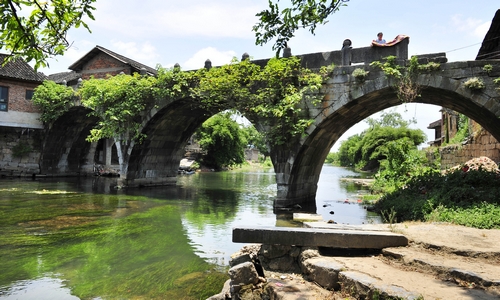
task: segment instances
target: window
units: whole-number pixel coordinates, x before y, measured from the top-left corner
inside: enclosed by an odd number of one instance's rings
[[[0,86],[0,111],[7,111],[8,109],[8,87],[6,87]]]
[[[27,100],[31,100],[33,96],[34,92],[34,90],[26,90],[26,95],[25,99]]]

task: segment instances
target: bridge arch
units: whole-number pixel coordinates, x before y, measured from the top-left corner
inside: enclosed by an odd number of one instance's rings
[[[130,153],[128,160],[128,167],[126,173],[126,185],[131,186],[147,186],[175,184],[180,161],[183,157],[185,153],[185,148],[189,139],[203,122],[213,115],[198,105],[197,105],[194,99],[188,98],[174,100],[163,101],[157,109],[153,109],[144,120],[142,133],[147,136],[141,143],[135,143]]]
[[[278,162],[275,170],[277,174],[278,192],[275,208],[288,207],[299,204],[310,210],[315,210],[315,199],[318,179],[325,159],[334,143],[352,126],[373,114],[388,108],[402,104],[398,98],[390,80],[380,71],[370,69],[371,75],[365,83],[361,84],[346,75],[352,73],[353,67],[343,67],[336,71],[332,79],[325,84],[325,95],[321,112],[316,119],[315,124],[310,129],[307,136],[291,147],[288,156],[275,158]],[[500,95],[492,81],[496,77],[491,77],[480,70],[486,62],[469,62],[469,67],[464,69],[463,64],[450,64],[441,72],[421,75],[416,79],[421,88],[420,95],[414,102],[437,105],[448,108],[463,114],[474,120],[493,135],[496,139],[500,141]],[[462,85],[473,74],[479,76],[485,81],[487,88],[479,91],[472,91]]]
[[[46,131],[40,161],[41,174],[58,175],[78,175],[87,173],[89,174],[93,172],[94,158],[95,150],[97,143],[90,143],[85,140],[97,122],[97,118],[88,116],[90,110],[81,106],[75,106],[70,108],[67,112],[56,120]]]

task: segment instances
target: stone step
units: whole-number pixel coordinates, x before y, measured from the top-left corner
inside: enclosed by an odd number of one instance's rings
[[[389,265],[382,255],[377,256],[357,257],[323,257],[306,260],[303,264],[311,264],[306,268],[314,274],[319,274],[323,271],[330,278],[337,281],[341,290],[357,298],[366,299],[385,299],[389,298],[404,299],[498,299],[499,295],[491,291],[462,287],[452,282],[439,280],[432,274],[427,274],[414,271],[409,268],[403,270],[396,266]],[[312,280],[318,281],[319,277]],[[337,277],[333,276],[334,272]]]
[[[492,288],[500,290],[500,262],[493,258],[488,260],[479,258],[474,258],[444,253],[420,248],[422,247],[401,247],[397,248],[387,248],[382,250],[383,256],[395,258],[400,263],[405,266],[416,267],[426,272],[431,272],[443,280],[452,280],[467,283],[475,287],[480,287],[484,289]]]
[[[306,246],[359,249],[380,249],[390,247],[406,246],[409,240],[403,235],[391,232],[360,230],[326,229],[318,228],[303,228],[281,227],[237,227],[233,229],[233,242],[240,243],[257,243],[271,245],[285,245]]]

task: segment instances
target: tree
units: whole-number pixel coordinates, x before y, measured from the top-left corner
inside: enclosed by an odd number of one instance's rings
[[[72,45],[66,38],[68,31],[72,28],[85,27],[90,33],[90,29],[82,19],[86,17],[94,19],[92,12],[95,8],[91,5],[97,0],[49,0],[45,1],[35,0],[2,0],[0,3],[0,9],[3,15],[0,19],[0,48],[8,51],[13,55],[8,59],[22,58],[29,62],[35,60],[34,66],[35,70],[42,67],[48,66],[47,59],[56,55],[61,55]]]
[[[264,134],[263,134],[257,131],[257,129],[252,125],[241,128],[244,135],[247,141],[248,145],[250,145],[254,147],[259,150],[259,151],[264,157],[265,161],[266,157],[270,155],[270,151],[268,145],[267,147],[265,139]]]
[[[357,134],[350,137],[346,140],[342,142],[339,148],[339,152],[338,156],[340,165],[347,167],[353,167],[359,159],[360,155],[358,152],[359,147],[358,145],[362,139],[361,135]]]
[[[368,118],[364,121],[369,124],[370,128],[374,128],[378,126],[389,127],[399,128],[400,127],[407,127],[411,124],[416,124],[416,120],[412,120],[408,121],[404,120],[400,114],[395,112],[390,112],[384,111],[379,119]]]
[[[405,121],[399,113],[393,112],[384,112],[379,120],[369,118],[366,122],[370,125],[370,128],[358,135],[353,136],[343,142],[339,149],[339,161],[342,166],[356,166],[360,168],[369,167],[370,169],[374,168],[378,168],[380,161],[385,159],[390,155],[389,142],[405,139],[405,144],[410,143],[412,148],[415,148],[425,140],[425,135],[423,131],[419,129],[412,129],[407,127],[411,122]]]
[[[224,167],[228,167],[233,165],[242,164],[245,160],[244,150],[247,144],[247,142],[241,129],[240,128],[238,123],[231,118],[231,112],[223,112],[213,116],[203,123],[196,133],[199,138],[200,147],[206,152],[203,158],[203,162],[206,166],[221,170]]]
[[[271,40],[275,39],[272,49],[276,51],[278,56],[281,49],[285,48],[289,40],[293,37],[295,32],[299,27],[306,28],[314,35],[317,24],[321,25],[327,23],[327,18],[333,13],[339,10],[340,7],[350,0],[291,0],[291,6],[281,10],[277,4],[269,0],[269,8],[260,12],[255,16],[259,17],[259,23],[252,27],[255,33],[257,45],[263,45]]]

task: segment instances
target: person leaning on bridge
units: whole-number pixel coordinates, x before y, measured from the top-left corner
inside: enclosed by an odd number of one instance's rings
[[[385,38],[384,40],[383,37],[383,33],[381,32],[380,31],[377,35],[377,39],[372,42],[374,42],[380,44],[386,44]]]

